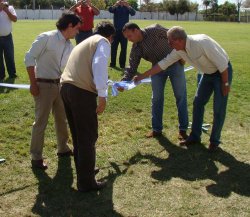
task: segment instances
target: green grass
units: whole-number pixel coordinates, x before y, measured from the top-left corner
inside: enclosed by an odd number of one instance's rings
[[[120,93],[118,97],[109,97],[107,109],[99,119],[99,138],[97,144],[97,165],[102,169],[97,177],[108,179],[108,187],[99,193],[80,194],[76,192],[75,170],[73,160],[65,159],[58,161],[56,154],[56,139],[51,118],[46,131],[44,154],[49,165],[49,169],[45,172],[33,171],[30,167],[29,145],[32,125],[34,118],[34,105],[32,97],[27,90],[12,90],[4,88],[0,89],[1,112],[0,133],[0,156],[6,158],[6,162],[0,165],[0,216],[87,216],[91,217],[132,216],[148,217],[157,216],[250,216],[250,148],[249,144],[250,118],[249,94],[250,74],[249,58],[250,54],[250,29],[248,24],[228,23],[157,21],[164,26],[169,27],[176,25],[182,25],[189,34],[202,33],[208,34],[221,44],[228,53],[234,68],[234,76],[232,90],[230,94],[226,120],[222,135],[222,150],[214,154],[209,154],[206,149],[209,143],[209,137],[210,131],[202,137],[202,144],[187,149],[179,147],[177,136],[178,128],[177,111],[170,83],[168,81],[165,96],[164,125],[164,137],[160,139],[145,139],[144,135],[151,129],[151,90],[150,85],[142,85],[132,90]],[[37,35],[44,31],[54,29],[55,21],[19,21],[14,26],[15,55],[17,69],[19,77],[14,83],[28,83],[28,78],[23,61],[25,53]],[[187,79],[189,113],[190,121],[192,116],[192,102],[196,87],[196,70],[186,73]],[[207,106],[205,117],[205,122],[212,123],[212,99]],[[109,74],[111,80],[119,80],[121,76],[121,71],[111,69]],[[142,61],[139,70],[142,72],[150,67],[149,63]],[[142,27],[152,24],[156,21],[135,21]]]

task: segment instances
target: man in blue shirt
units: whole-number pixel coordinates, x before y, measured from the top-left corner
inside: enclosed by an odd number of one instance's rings
[[[123,35],[122,31],[123,27],[129,20],[129,15],[134,16],[136,12],[135,11],[128,3],[129,2],[122,0],[118,0],[114,5],[109,8],[109,12],[114,14],[113,19],[114,25],[116,30],[116,34],[112,43],[111,50],[111,60],[110,67],[115,67],[116,65],[117,49],[120,42],[121,46],[121,49],[119,58],[119,62],[120,68],[125,68],[126,60],[127,44],[127,40]]]

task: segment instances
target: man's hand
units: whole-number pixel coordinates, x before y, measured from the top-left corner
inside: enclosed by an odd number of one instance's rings
[[[134,76],[133,80],[136,84],[137,83],[146,77],[145,76],[144,74],[139,74],[135,76]]]
[[[38,96],[39,94],[39,88],[37,84],[38,83],[34,83],[30,85],[30,93],[34,96]]]
[[[227,96],[230,91],[230,86],[228,82],[224,83],[222,81],[222,87],[221,85],[222,91],[223,96]]]
[[[98,105],[96,111],[97,114],[99,115],[103,113],[105,109],[106,105],[106,98],[104,97],[98,97]]]

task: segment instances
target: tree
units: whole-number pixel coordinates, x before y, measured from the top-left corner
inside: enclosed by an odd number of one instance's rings
[[[233,3],[228,2],[226,1],[222,6],[221,4],[218,10],[218,11],[224,15],[228,16],[233,15],[237,13],[236,5]]]
[[[207,18],[207,9],[211,2],[211,0],[203,0],[203,4],[205,7],[205,15]]]
[[[100,10],[104,10],[106,8],[106,4],[104,0],[91,0],[91,3],[95,6]]]
[[[128,0],[129,5],[134,9],[138,11],[138,5],[137,0]]]
[[[169,1],[170,0],[164,0],[163,2],[163,6],[165,9],[167,11],[172,15],[176,14],[177,18],[178,21],[179,15],[179,14],[183,14],[190,11],[190,6],[189,1],[185,0],[181,0],[177,1],[173,0]]]

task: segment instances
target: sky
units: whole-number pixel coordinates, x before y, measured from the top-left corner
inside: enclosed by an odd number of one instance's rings
[[[201,5],[203,1],[201,0],[191,0],[189,1],[196,2]],[[226,0],[219,0],[218,1],[219,5],[224,3]],[[161,2],[163,0],[153,0],[151,1],[156,3],[158,2]],[[228,1],[232,3],[236,3],[237,0],[227,0]],[[142,4],[143,2],[143,0],[138,0],[139,5],[141,1]]]

